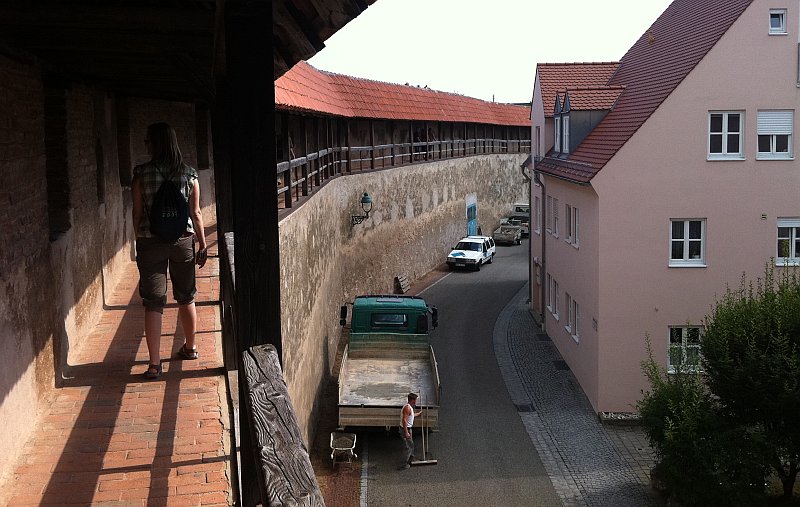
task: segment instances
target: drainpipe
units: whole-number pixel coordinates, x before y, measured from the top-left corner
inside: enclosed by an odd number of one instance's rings
[[[545,282],[546,266],[546,236],[545,231],[540,229],[541,241],[541,257],[540,261],[541,283],[540,305],[541,313],[541,322],[542,332],[546,332],[545,323],[545,298],[546,286]],[[541,173],[534,170],[534,182],[541,187],[541,199],[540,204],[541,208],[542,222],[541,226],[543,230],[547,221],[546,212],[546,189],[541,177]],[[530,241],[529,246],[530,249]]]
[[[523,163],[520,167],[522,175],[527,182],[527,192],[529,204],[529,230],[528,253],[527,259],[528,269],[528,279],[529,289],[528,304],[531,301],[530,290],[533,286],[531,275],[532,252],[531,247],[532,236],[530,234],[532,223],[530,209],[532,202],[531,178],[528,172],[529,167],[527,164]]]

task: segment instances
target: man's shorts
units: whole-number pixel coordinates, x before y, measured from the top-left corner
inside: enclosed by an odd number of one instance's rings
[[[146,310],[162,312],[166,303],[167,275],[168,270],[172,282],[173,296],[179,305],[185,305],[193,302],[196,294],[194,240],[193,236],[185,236],[172,243],[168,243],[158,238],[136,238],[136,260],[140,275],[139,292]]]

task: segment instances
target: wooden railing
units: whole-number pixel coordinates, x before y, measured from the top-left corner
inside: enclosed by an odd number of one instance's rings
[[[478,155],[500,153],[530,153],[531,140],[485,139],[450,140],[389,144],[369,146],[331,147],[277,164],[277,187],[279,208],[290,208],[299,200],[312,194],[315,188],[321,186],[325,181],[343,174],[396,167],[416,163]]]

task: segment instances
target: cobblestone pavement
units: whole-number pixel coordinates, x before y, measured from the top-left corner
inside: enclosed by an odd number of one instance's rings
[[[652,453],[641,430],[635,427],[602,425],[573,374],[566,366],[558,351],[546,334],[541,334],[527,306],[527,284],[512,300],[499,316],[494,329],[495,354],[511,398],[561,500],[565,506],[592,506],[635,507],[664,505],[663,501],[649,486],[649,470],[653,463]]]

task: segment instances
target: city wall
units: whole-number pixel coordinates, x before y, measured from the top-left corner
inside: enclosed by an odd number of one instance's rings
[[[324,385],[333,372],[337,350],[340,346],[339,307],[361,293],[394,293],[394,277],[403,273],[413,280],[442,265],[451,248],[466,232],[466,195],[477,195],[478,225],[489,235],[514,202],[526,201],[527,185],[519,169],[526,154],[493,154],[432,162],[381,171],[339,177],[329,182],[279,224],[282,328],[284,373],[301,428],[308,443],[313,435]],[[364,191],[370,193],[374,204],[369,219],[351,227],[351,215],[362,215],[359,199]]]

